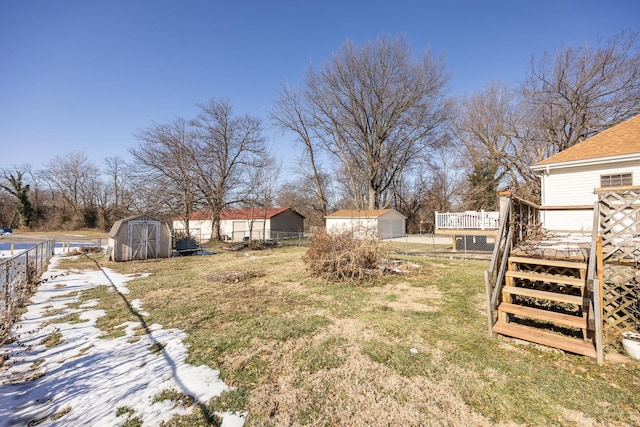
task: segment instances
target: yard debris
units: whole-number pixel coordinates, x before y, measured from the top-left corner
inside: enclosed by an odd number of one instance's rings
[[[253,278],[258,277],[264,276],[264,273],[260,272],[250,271],[223,271],[219,272],[210,272],[203,275],[204,278],[209,281],[221,283],[231,283],[243,281]]]
[[[401,260],[397,260],[383,259],[378,268],[384,273],[400,274],[404,274],[412,272],[420,268],[418,264],[405,261]]]
[[[338,233],[329,233],[322,231],[314,235],[309,249],[303,258],[309,272],[314,276],[323,278],[332,281],[368,282],[385,273],[385,269],[380,268],[381,261],[385,259],[386,252],[384,247],[378,238],[374,236],[356,236],[349,231]]]

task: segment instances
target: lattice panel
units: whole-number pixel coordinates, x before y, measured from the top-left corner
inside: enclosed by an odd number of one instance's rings
[[[639,303],[640,291],[637,276],[640,259],[640,195],[640,187],[628,187],[625,188],[598,190],[600,217],[600,231],[603,243],[604,278],[603,289],[603,323],[605,335],[611,339],[617,338],[620,332],[631,329],[640,331],[640,307]]]
[[[636,277],[638,270],[634,267],[623,266],[610,264],[605,264],[605,277],[603,301],[604,321],[604,326],[605,334],[609,336],[617,336],[620,332],[631,329],[640,331],[640,285]]]
[[[560,277],[567,277],[580,278],[580,273],[579,269],[574,268],[554,266],[535,265],[520,263],[520,270],[524,271],[528,271],[536,273],[548,274]]]
[[[626,262],[635,262],[640,259],[640,242],[635,242],[635,237],[640,231],[640,192],[638,187],[621,189],[599,191],[600,230],[603,240],[603,261]]]

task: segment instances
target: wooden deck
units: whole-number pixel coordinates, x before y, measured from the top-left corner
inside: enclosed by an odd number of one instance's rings
[[[511,256],[520,257],[526,257],[544,259],[564,260],[586,262],[589,256],[592,236],[583,234],[575,234],[573,235],[549,235],[539,239],[526,241],[514,247],[511,252]]]

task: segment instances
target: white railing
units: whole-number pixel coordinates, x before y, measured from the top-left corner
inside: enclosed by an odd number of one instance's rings
[[[495,211],[468,211],[461,213],[443,213],[435,212],[435,226],[436,230],[441,229],[468,229],[485,230],[498,229],[499,225],[499,212]]]

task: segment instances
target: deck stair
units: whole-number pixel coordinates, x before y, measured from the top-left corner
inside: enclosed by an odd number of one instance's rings
[[[520,339],[595,358],[596,350],[589,332],[588,318],[590,297],[587,287],[587,262],[562,259],[545,259],[522,256],[508,256],[508,265],[501,293],[501,299],[497,308],[498,316],[497,322],[493,326],[493,332],[501,335]]]

